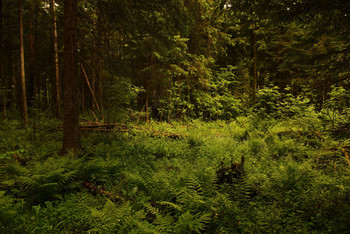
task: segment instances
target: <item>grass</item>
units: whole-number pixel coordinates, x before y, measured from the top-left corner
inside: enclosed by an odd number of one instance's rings
[[[40,129],[21,130],[18,123],[5,121],[1,123],[0,150],[1,179],[0,190],[0,232],[24,232],[45,233],[68,232],[169,233],[296,232],[348,232],[350,216],[350,170],[342,149],[347,140],[336,140],[318,127],[320,123],[309,120],[263,120],[250,117],[240,117],[233,121],[202,122],[197,120],[185,123],[165,123],[153,122],[147,127],[155,131],[174,133],[184,133],[188,136],[178,139],[154,136],[139,130],[126,133],[91,133],[82,139],[85,150],[83,155],[58,156],[61,135],[54,121],[42,120]],[[244,176],[230,184],[217,184],[217,172],[221,166],[228,167],[234,162],[239,163],[243,155],[245,157]],[[86,186],[87,182],[94,186]]]

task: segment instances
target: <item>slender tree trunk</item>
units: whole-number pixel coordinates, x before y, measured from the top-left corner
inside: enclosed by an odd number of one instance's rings
[[[82,105],[81,103],[82,107],[81,106],[82,110],[82,114],[86,113],[85,112],[85,97],[84,84],[84,80],[85,79],[81,78],[81,101]]]
[[[6,109],[7,94],[6,89],[6,81],[4,76],[3,65],[3,32],[3,9],[2,0],[0,0],[0,83],[1,87],[0,88],[2,100],[2,104],[3,114],[4,119],[6,119],[7,116]]]
[[[77,45],[76,34],[77,20],[76,16],[77,0],[65,0],[64,3],[64,65],[63,88],[64,113],[63,136],[63,145],[61,153],[66,154],[70,150],[75,151],[79,151],[81,148],[79,124],[79,116],[78,103],[79,99],[78,92],[78,82],[76,62]]]
[[[255,30],[255,24],[253,21],[252,28],[251,40],[252,46],[252,53],[253,63],[251,69],[251,74],[250,85],[251,91],[250,91],[253,102],[255,102],[255,98],[257,89],[257,51],[257,40]]]
[[[9,72],[8,76],[7,85],[6,83],[7,91],[7,103],[8,109],[12,110],[15,102],[14,93],[16,93],[16,88],[14,91],[14,87],[16,87],[15,82],[16,84],[15,70],[15,66],[13,63],[14,58],[12,53],[8,58],[9,69],[8,72]]]
[[[99,84],[98,82],[99,93],[98,97],[99,99],[98,101],[100,106],[100,110],[101,120],[104,120],[104,116],[103,101],[103,77],[101,76],[100,69],[99,70],[98,76],[98,80]],[[98,62],[100,65],[100,61],[98,58]]]
[[[35,65],[36,61],[35,44],[35,35],[34,37],[35,32],[34,28],[35,28],[34,24],[36,23],[33,9],[30,10],[29,33],[30,31],[29,38],[29,74],[28,79],[27,102],[29,106],[32,106],[34,99],[34,88],[35,70],[36,66]],[[34,6],[34,10],[35,8],[37,6]]]
[[[96,76],[97,78],[96,69],[96,54],[95,56],[96,49],[96,45],[94,45],[93,48],[93,55],[92,68],[91,85],[91,90],[92,88],[91,94],[91,98],[92,108],[94,109],[98,108],[96,106],[95,100],[94,100],[96,97],[96,82],[97,84]]]
[[[16,61],[20,61],[20,56],[16,55],[14,59],[14,63],[12,69],[13,69],[12,74],[13,72],[13,81],[14,87],[16,91],[14,97],[14,102],[16,105],[17,110],[19,108],[20,112],[22,109],[22,100],[21,81],[21,75],[19,71],[20,71],[20,63]],[[21,121],[22,119],[22,111],[21,113]]]
[[[47,109],[48,103],[48,98],[47,83],[45,78],[43,76],[43,79],[41,79],[41,85],[39,86],[41,86],[40,90],[41,88],[42,97],[41,104],[41,108],[45,110]]]
[[[24,50],[23,31],[23,1],[19,0],[19,15],[20,35],[20,70],[21,76],[20,81],[21,85],[21,109],[22,119],[22,123],[26,128],[28,125],[28,117],[27,108],[26,89],[25,75],[24,56]]]
[[[33,83],[33,102],[37,102],[34,104],[38,107],[41,105],[39,100],[41,99],[37,100],[40,95],[38,97],[37,94],[40,94],[39,90],[40,90],[39,86],[36,86],[36,84],[39,80],[40,83],[40,73],[38,73],[38,69],[37,56],[36,52],[35,53],[35,59],[33,62],[33,78],[34,76]],[[35,52],[38,48],[38,17],[40,5],[40,1],[35,1],[35,7],[34,5],[35,10],[34,21],[34,43],[33,47]]]
[[[103,78],[101,74],[101,52],[102,42],[101,44],[102,36],[102,32],[101,34],[102,29],[103,21],[102,23],[101,5],[101,1],[98,1],[97,12],[97,18],[98,16],[97,25],[97,31],[98,37],[97,41],[96,54],[97,58],[96,61],[97,61],[95,69],[96,69],[96,73],[98,84],[98,99],[100,110],[101,117],[102,121],[104,119],[103,106]]]
[[[51,92],[52,99],[52,103],[53,113],[56,118],[60,117],[60,87],[59,68],[58,53],[57,30],[56,17],[55,0],[50,0],[51,25],[51,49],[52,53],[51,70],[51,80],[52,94]]]
[[[254,81],[253,88],[255,94],[257,90],[258,77],[257,72],[257,42],[256,35],[257,34],[253,33],[253,48],[254,64]]]
[[[149,79],[150,78],[146,77],[146,87],[145,85],[146,91],[146,101],[145,105],[146,111],[146,122],[148,126],[149,123],[149,88],[150,90],[149,83]]]

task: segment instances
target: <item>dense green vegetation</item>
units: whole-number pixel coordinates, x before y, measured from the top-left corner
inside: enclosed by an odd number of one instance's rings
[[[241,116],[231,121],[204,122],[196,120],[169,123],[153,122],[147,127],[157,132],[182,133],[178,139],[155,135],[128,124],[129,132],[88,133],[82,138],[84,150],[81,154],[69,154],[63,157],[58,155],[61,136],[57,122],[39,118],[35,128],[21,129],[18,121],[1,121],[1,176],[0,219],[2,232],[32,232],[37,233],[70,232],[161,233],[169,232],[180,233],[202,232],[210,233],[257,232],[331,232],[344,233],[349,230],[350,208],[350,162],[348,155],[350,148],[348,133],[341,135],[331,127],[337,127],[346,116],[337,111],[335,102],[329,104],[330,108],[325,112],[334,114],[336,119],[327,119],[325,113],[317,113],[298,98],[300,106],[290,105],[287,101],[275,107],[274,99],[280,95],[273,87],[257,92],[262,101],[248,116]],[[240,161],[245,156],[243,171],[238,178],[229,171],[224,171],[233,179],[218,183],[219,172]],[[271,99],[266,103],[267,94]]]
[[[349,233],[350,227],[350,2],[346,0],[143,0],[0,0],[0,233],[329,233]]]

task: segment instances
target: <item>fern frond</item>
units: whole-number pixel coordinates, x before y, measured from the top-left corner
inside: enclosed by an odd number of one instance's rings
[[[46,183],[38,186],[37,189],[41,191],[42,192],[50,192],[50,193],[59,191],[59,184],[55,182],[50,182],[52,183]]]
[[[18,183],[20,187],[29,190],[27,189],[31,190],[35,188],[33,187],[36,187],[36,182],[30,177],[22,176],[20,176],[16,178],[16,182]]]
[[[64,188],[68,187],[66,185],[70,183],[67,183],[75,179],[77,175],[77,172],[75,171],[69,171],[71,172],[67,172],[63,174],[61,174],[59,180],[57,181],[58,183],[61,187],[66,187]]]
[[[200,226],[199,224],[198,229],[195,229],[196,232],[197,230],[197,232],[205,230],[205,227],[211,220],[212,215],[209,213],[203,213],[202,215],[198,217],[198,221],[200,222]]]
[[[117,214],[117,210],[116,205],[110,200],[108,198],[102,210],[103,214],[106,216],[115,216]]]
[[[230,199],[229,195],[217,192],[217,194],[212,201],[213,204],[217,204],[224,208],[225,209],[229,210],[230,209],[231,209],[233,205],[233,201]]]
[[[173,225],[175,220],[174,219],[171,215],[159,216],[161,215],[157,216],[153,223],[156,225],[156,230],[161,233],[168,233],[172,232]]]
[[[140,233],[155,234],[159,234],[162,232],[157,231],[156,226],[152,224],[145,221],[141,221],[137,220],[136,222],[135,220],[135,226],[136,226],[138,230],[134,232],[136,233]]]
[[[199,233],[205,229],[206,225],[211,219],[210,216],[212,215],[206,213],[202,214],[198,213],[193,215],[188,211],[187,211],[180,216],[178,222],[176,223],[176,227],[178,231],[189,233],[194,232]]]
[[[13,163],[8,163],[6,168],[5,169],[7,174],[15,176],[27,175],[29,174],[29,170],[25,167],[21,165],[17,162],[11,162]]]
[[[195,178],[191,177],[187,177],[185,180],[185,182],[188,188],[193,190],[197,192],[198,194],[202,195],[203,192],[201,184],[199,183],[198,182]]]
[[[160,215],[161,215],[161,214],[158,208],[155,207],[149,204],[144,204],[144,206],[146,210],[149,214],[154,215],[156,217]]]
[[[167,206],[168,206],[176,210],[177,211],[182,212],[183,210],[183,208],[181,206],[171,202],[163,201],[159,203],[162,205]]]

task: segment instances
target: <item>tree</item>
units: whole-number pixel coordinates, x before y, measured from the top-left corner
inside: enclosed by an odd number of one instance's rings
[[[6,85],[3,68],[3,4],[2,0],[0,0],[0,96],[2,99],[2,103],[3,115],[5,119],[7,117],[6,110],[6,88],[5,90]]]
[[[350,7],[350,1],[336,0],[332,1],[322,0],[297,1],[289,0],[284,1],[278,0],[273,0],[271,6],[273,12],[271,19],[281,25],[288,25],[288,29],[278,42],[280,48],[282,60],[279,64],[280,69],[285,71],[284,76],[287,75],[292,84],[294,90],[297,92],[303,88],[307,88],[313,96],[313,100],[320,108],[324,101],[328,98],[332,85],[338,85],[346,87],[350,89],[349,53],[350,49],[349,38],[350,26],[350,19],[348,15]]]
[[[35,97],[35,91],[34,93],[35,87],[35,81],[37,78],[37,59],[36,61],[37,55],[37,47],[36,49],[37,43],[37,31],[38,25],[37,18],[39,5],[39,1],[34,1],[30,2],[29,19],[29,68],[27,86],[27,100],[28,106],[33,106]]]
[[[60,84],[59,71],[58,50],[57,34],[56,17],[56,11],[55,0],[50,0],[50,4],[51,24],[51,35],[50,39],[51,49],[51,73],[52,105],[53,113],[55,117],[59,117],[60,115]]]
[[[20,68],[21,80],[20,78],[21,84],[21,111],[22,119],[22,123],[26,128],[28,125],[28,118],[27,107],[26,88],[25,74],[24,57],[24,48],[23,29],[23,1],[19,0],[19,17],[20,37]]]
[[[64,3],[64,65],[63,88],[64,117],[63,130],[63,146],[60,154],[65,154],[69,151],[79,151],[81,148],[79,124],[78,87],[78,80],[76,63],[77,43],[76,35],[77,21],[76,13],[77,9],[77,0],[65,0]]]

